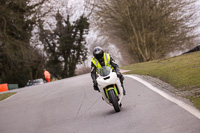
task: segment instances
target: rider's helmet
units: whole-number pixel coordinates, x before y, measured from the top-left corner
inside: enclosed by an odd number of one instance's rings
[[[95,47],[93,52],[93,56],[98,60],[103,58],[104,52],[102,48],[98,46],[96,47]]]
[[[46,71],[45,67],[43,70],[44,71]]]

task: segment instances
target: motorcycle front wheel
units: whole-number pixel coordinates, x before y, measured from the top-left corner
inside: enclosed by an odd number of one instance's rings
[[[120,112],[120,106],[119,106],[117,97],[113,89],[108,92],[110,99],[111,102],[116,112]]]

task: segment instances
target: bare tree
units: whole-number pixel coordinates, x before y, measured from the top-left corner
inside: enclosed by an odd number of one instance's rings
[[[186,45],[192,45],[192,39],[196,37],[193,31],[197,27],[197,23],[193,23],[196,17],[198,11],[194,4],[195,0],[136,0],[103,0],[99,1],[95,0],[89,2],[95,7],[93,16],[96,20],[95,23],[103,35],[109,37],[112,42],[118,46],[123,52],[125,49],[127,54],[128,52],[136,62],[141,62],[156,59],[163,57],[168,53],[174,50],[182,48]]]

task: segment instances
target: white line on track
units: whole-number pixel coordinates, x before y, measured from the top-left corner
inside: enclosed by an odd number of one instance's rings
[[[168,100],[176,104],[192,114],[193,115],[199,119],[200,119],[200,111],[193,107],[174,97],[172,97],[172,96],[157,88],[152,85],[144,80],[136,76],[132,75],[125,75],[123,76],[129,77],[135,80],[136,80],[141,83],[145,85],[145,86],[159,94]]]

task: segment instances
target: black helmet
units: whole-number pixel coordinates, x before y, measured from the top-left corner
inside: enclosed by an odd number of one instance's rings
[[[102,58],[103,58],[104,52],[102,48],[98,46],[99,47],[95,47],[93,52],[93,56],[98,60]]]

